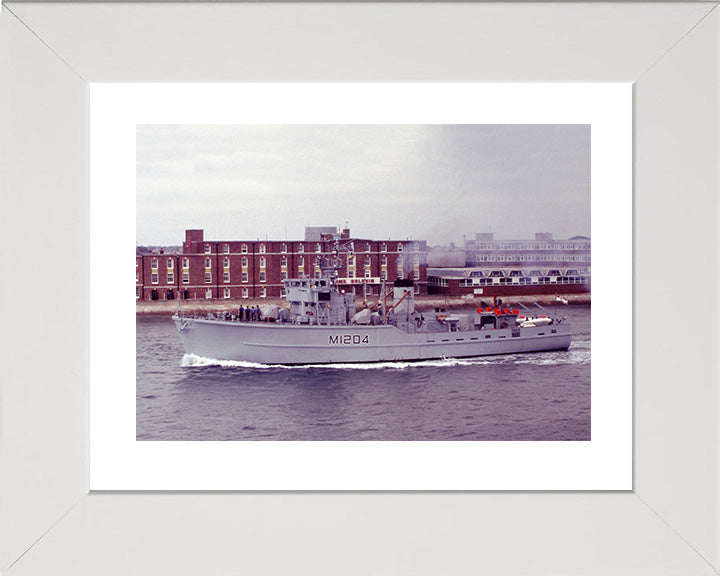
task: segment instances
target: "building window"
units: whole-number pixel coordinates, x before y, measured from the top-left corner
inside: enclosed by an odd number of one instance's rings
[[[247,257],[243,257],[241,261],[241,264],[242,268],[247,268],[248,264],[248,259]]]
[[[400,244],[400,242],[397,246],[397,250],[398,252],[402,252],[403,250],[403,244]]]
[[[317,243],[315,247],[315,252],[317,253],[321,253],[322,251],[322,247],[320,243]]]
[[[242,272],[241,275],[241,282],[245,283],[248,282],[248,272]]]
[[[170,257],[167,261],[167,269],[170,270],[174,269],[174,260],[171,258]]]
[[[245,253],[244,254],[248,253],[248,248],[246,244],[243,244],[241,247],[241,253]]]
[[[212,275],[210,272],[206,272],[205,275],[205,283],[211,283],[212,281]]]
[[[371,252],[371,245],[370,243],[366,243],[365,250],[367,252]]]
[[[287,279],[288,275],[286,271],[282,270],[280,274],[281,278],[281,280],[283,280]]]
[[[265,287],[261,287],[260,290],[260,298],[266,298],[267,296],[267,291]]]
[[[249,292],[248,288],[242,288],[241,295],[241,297],[247,299],[249,296]]]
[[[266,282],[266,272],[262,271],[259,274],[259,282]]]
[[[369,270],[365,270],[364,276],[366,277],[364,278],[371,278],[371,271]]]
[[[210,254],[211,252],[211,246],[208,244],[206,244],[205,247],[205,252],[206,254]]]
[[[167,275],[167,283],[170,284],[174,284],[174,273],[170,272],[168,272]]]
[[[287,251],[287,247],[286,243],[282,243],[281,246],[281,253],[286,253]]]
[[[300,256],[298,259],[298,266],[299,268],[303,268],[304,266],[304,257]]]
[[[223,275],[223,282],[225,283],[229,283],[230,281],[230,273],[228,272],[224,272]]]
[[[280,263],[282,267],[286,267],[287,265],[287,258],[288,257],[285,256],[281,257]]]
[[[229,268],[230,266],[230,259],[226,257],[225,256],[223,263],[224,268]]]
[[[261,257],[259,261],[259,265],[261,268],[265,268],[266,266],[266,259],[265,257]]]
[[[139,272],[136,271],[136,283],[140,282],[139,281]]]
[[[189,282],[189,273],[185,272],[182,275],[182,282],[186,284],[190,283]]]
[[[349,278],[353,278],[355,277],[355,273],[354,270],[350,269],[347,272],[347,277]]]
[[[224,297],[224,298],[229,299],[230,297],[230,290],[229,288],[225,288],[223,293]]]
[[[230,248],[228,244],[225,244],[223,247],[223,253],[225,254],[229,254],[230,250]]]
[[[205,296],[206,299],[211,299],[212,297],[212,290],[210,289],[206,289]]]
[[[297,252],[300,253],[304,253],[304,246],[303,244],[299,244],[297,247]]]
[[[383,242],[381,245],[381,252],[387,252],[387,244]]]
[[[211,264],[212,262],[211,258],[205,258],[205,268],[207,269],[211,268]]]
[[[189,259],[187,258],[183,258],[182,263],[182,265],[184,269],[188,269],[189,267]]]
[[[387,271],[386,269],[382,269],[380,275],[381,280],[387,280]]]
[[[266,251],[266,246],[264,244],[260,244],[259,247],[259,253],[265,253]]]
[[[420,280],[420,271],[417,269],[416,268],[413,272],[413,279],[416,280]]]
[[[157,269],[158,267],[158,260],[157,258],[153,258],[151,261],[151,268],[153,269]]]
[[[155,272],[151,274],[151,280],[152,284],[158,284],[159,280],[159,274]]]

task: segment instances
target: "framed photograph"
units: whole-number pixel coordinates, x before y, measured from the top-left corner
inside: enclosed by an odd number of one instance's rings
[[[631,87],[627,85],[318,85],[98,86],[91,90],[91,203],[93,210],[91,309],[100,311],[108,301],[130,314],[109,324],[104,313],[92,317],[91,365],[101,370],[113,356],[112,374],[91,376],[91,489],[437,489],[629,489],[631,485],[631,281],[619,287],[602,276],[630,278],[631,198]],[[138,233],[155,235],[165,218],[147,214],[170,214],[178,203],[178,217],[197,218],[210,197],[220,205],[215,221],[236,220],[227,230],[255,227],[256,243],[199,244],[203,276],[199,292],[188,281],[186,307],[201,299],[216,307],[226,298],[213,297],[213,260],[226,259],[227,284],[216,273],[217,287],[232,286],[232,259],[241,273],[253,266],[269,275],[253,289],[272,290],[274,244],[256,230],[278,225],[285,203],[291,215],[347,214],[368,227],[405,227],[406,249],[388,240],[375,257],[416,258],[418,294],[409,294],[419,309],[409,328],[392,311],[399,302],[380,302],[376,327],[363,328],[348,314],[311,323],[314,307],[300,304],[302,317],[267,326],[247,317],[242,325],[229,314],[178,315],[179,335],[167,313],[163,322],[172,329],[162,340],[150,339],[141,319],[134,323],[130,267],[127,285],[115,279],[122,246],[133,246],[132,225],[137,212]],[[591,392],[589,318],[577,317],[578,333],[567,354],[522,355],[530,335],[538,349],[544,334],[553,342],[569,323],[543,306],[528,331],[518,321],[523,304],[497,303],[491,284],[485,287],[495,310],[470,330],[483,299],[474,297],[440,322],[431,307],[422,310],[426,255],[412,246],[433,229],[431,240],[453,242],[443,227],[458,229],[462,211],[476,214],[465,223],[472,227],[484,209],[514,223],[524,211],[528,221],[554,218],[558,226],[572,220],[590,229],[591,187],[596,301],[593,346],[596,388]],[[308,415],[265,412],[293,393],[295,377],[318,390],[329,369],[333,388],[355,388],[371,379],[379,384],[381,396],[405,395],[409,406],[434,399],[416,399],[389,374],[399,370],[407,381],[435,379],[439,409],[417,412],[402,426],[403,414],[363,417],[379,400],[354,400],[354,414],[330,421],[319,415],[323,399],[317,396]],[[498,390],[495,401],[490,389],[479,392],[491,377],[487,357],[473,364],[473,336],[504,344],[502,337],[524,343],[497,359],[498,382],[515,378],[523,389],[544,378],[548,385],[564,377],[579,384],[557,394]],[[158,383],[159,365],[181,364],[182,353],[161,360],[159,351],[182,340],[191,364],[221,362],[225,378],[210,367],[186,366],[175,382]],[[548,234],[530,252],[540,268],[578,269],[560,258],[576,258],[576,249],[555,254]],[[170,247],[147,253],[151,267],[143,266],[150,302],[161,303],[151,297],[165,279]],[[332,280],[313,259],[335,248],[311,241],[302,243],[303,278]],[[201,397],[186,400],[189,411],[216,401],[227,381],[233,391],[212,414],[190,414],[165,395],[196,389]],[[338,247],[356,251],[336,282],[350,297],[348,273],[356,277],[354,258],[373,259],[360,240],[354,241],[337,238]],[[503,161],[513,165],[496,178],[525,173],[513,200],[513,184],[496,184],[498,191],[480,189]],[[272,396],[256,403],[233,385],[257,377]],[[196,330],[233,330],[239,336],[206,336],[221,348],[205,349],[188,323]],[[423,356],[387,335],[389,327],[422,340]],[[322,347],[315,334],[348,335],[350,348]],[[271,335],[237,354],[228,347],[232,338],[254,343],[260,330]],[[375,197],[369,188],[356,200],[340,190],[353,184],[385,190]],[[232,415],[233,405],[266,413],[263,417]],[[463,407],[480,401],[495,405],[494,411],[473,412]],[[516,421],[498,435],[485,421]],[[363,220],[368,202],[379,207],[375,219]],[[469,347],[464,353],[447,348],[450,338]],[[245,187],[265,186],[260,203]],[[224,167],[252,176],[219,176]],[[553,407],[558,401],[573,407],[561,415]],[[201,177],[205,161],[214,165],[212,176]],[[370,172],[382,161],[386,166],[383,178]],[[304,335],[290,346],[282,341],[300,331]],[[328,424],[355,432],[330,434]],[[467,379],[469,388],[454,388],[451,381]],[[291,174],[303,179],[296,188],[287,181]],[[535,295],[551,284],[539,284],[527,292]],[[464,356],[463,366],[441,360]],[[139,201],[123,193],[137,187]],[[530,361],[533,366],[525,376],[519,367]],[[364,369],[363,378],[353,386],[357,369]],[[458,406],[451,399],[459,392],[465,399]],[[439,174],[431,162],[447,162]],[[258,263],[242,260],[258,251]],[[172,168],[186,162],[181,177]],[[426,158],[420,144],[435,150]],[[556,282],[551,297],[564,292]],[[466,327],[450,324],[469,317]],[[247,428],[263,430],[263,435],[248,434]],[[493,154],[492,160],[482,169],[483,157]],[[451,170],[463,184],[451,184]],[[157,406],[171,402],[170,414]],[[290,465],[298,459],[308,464],[300,468]],[[188,246],[180,258],[193,258]],[[430,206],[417,205],[423,195]],[[374,426],[386,432],[362,431]]]
[[[10,353],[3,367],[3,477],[2,570],[12,574],[40,574],[50,569],[86,573],[142,566],[176,570],[333,571],[346,564],[354,540],[371,550],[351,571],[390,574],[461,572],[476,564],[475,542],[484,541],[482,566],[494,572],[713,574],[717,569],[717,446],[713,316],[715,304],[665,278],[669,262],[681,262],[713,291],[716,283],[707,259],[715,254],[717,110],[717,13],[713,3],[542,5],[485,4],[441,5],[243,5],[63,5],[11,3],[1,13],[2,73],[13,89],[4,96],[3,172],[12,208],[3,218],[3,346]],[[592,217],[594,314],[590,441],[417,441],[137,441],[133,302],[121,296],[130,286],[117,276],[132,276],[126,247],[134,240],[138,126],[353,126],[591,125],[592,143]],[[181,546],[198,551],[170,561],[142,544],[153,534],[160,548]],[[270,526],[276,543],[301,551],[292,558],[267,557]],[[333,547],[319,566],[307,548],[317,535]],[[107,490],[223,490],[218,493],[112,493]],[[241,561],[233,548],[238,538],[246,549]],[[397,537],[411,554],[398,556]],[[122,549],[127,560],[107,564]],[[142,47],[131,38],[154,38]],[[507,556],[509,545],[526,553]],[[246,532],[255,523],[268,529]]]

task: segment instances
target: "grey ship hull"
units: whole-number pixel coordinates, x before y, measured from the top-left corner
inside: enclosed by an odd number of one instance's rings
[[[264,323],[245,323],[228,321],[182,318],[174,315],[174,320],[186,353],[218,360],[245,361],[266,364],[308,364],[409,361],[444,358],[452,358],[567,349],[571,342],[570,326],[563,324],[533,327],[449,332],[422,332],[408,333],[391,325],[374,325],[328,326]]]

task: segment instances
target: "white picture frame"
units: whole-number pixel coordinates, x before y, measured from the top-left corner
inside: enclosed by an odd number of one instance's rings
[[[0,16],[0,77],[12,90],[2,92],[2,181],[5,204],[1,222],[2,436],[2,511],[0,523],[0,570],[11,575],[55,573],[219,573],[249,571],[270,573],[445,574],[481,570],[489,573],[638,574],[715,574],[720,564],[718,462],[720,439],[715,423],[719,407],[715,366],[717,305],[703,295],[715,293],[718,114],[718,6],[714,3],[596,4],[241,5],[7,4]],[[87,455],[88,327],[88,81],[254,81],[630,81],[635,83],[635,281],[634,490],[620,493],[286,493],[152,494],[88,493]],[[703,294],[657,278],[671,260],[706,277]],[[669,338],[666,311],[692,311],[706,321],[691,324],[691,338]],[[36,278],[40,268],[46,276],[69,279],[48,293],[44,282],[18,283],[15,278]]]

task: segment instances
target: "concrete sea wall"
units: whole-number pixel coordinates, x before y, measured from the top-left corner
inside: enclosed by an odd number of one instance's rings
[[[282,306],[288,305],[284,299],[265,298],[252,300],[248,299],[198,300],[182,301],[182,308],[186,314],[227,311],[234,312],[241,306],[245,307],[249,306],[274,304]],[[416,297],[416,309],[421,310],[426,310],[438,307],[448,309],[466,308],[479,306],[481,300],[492,304],[492,297],[479,298],[469,297],[449,298],[429,296]],[[140,315],[149,314],[173,314],[178,308],[178,300],[169,301],[136,301],[136,314]],[[555,295],[544,294],[532,296],[510,296],[501,298],[506,303],[519,303],[530,305],[535,302],[547,307],[555,305]],[[581,294],[557,294],[571,304],[580,305],[590,305],[592,296],[588,293]],[[356,300],[358,306],[362,304]]]

